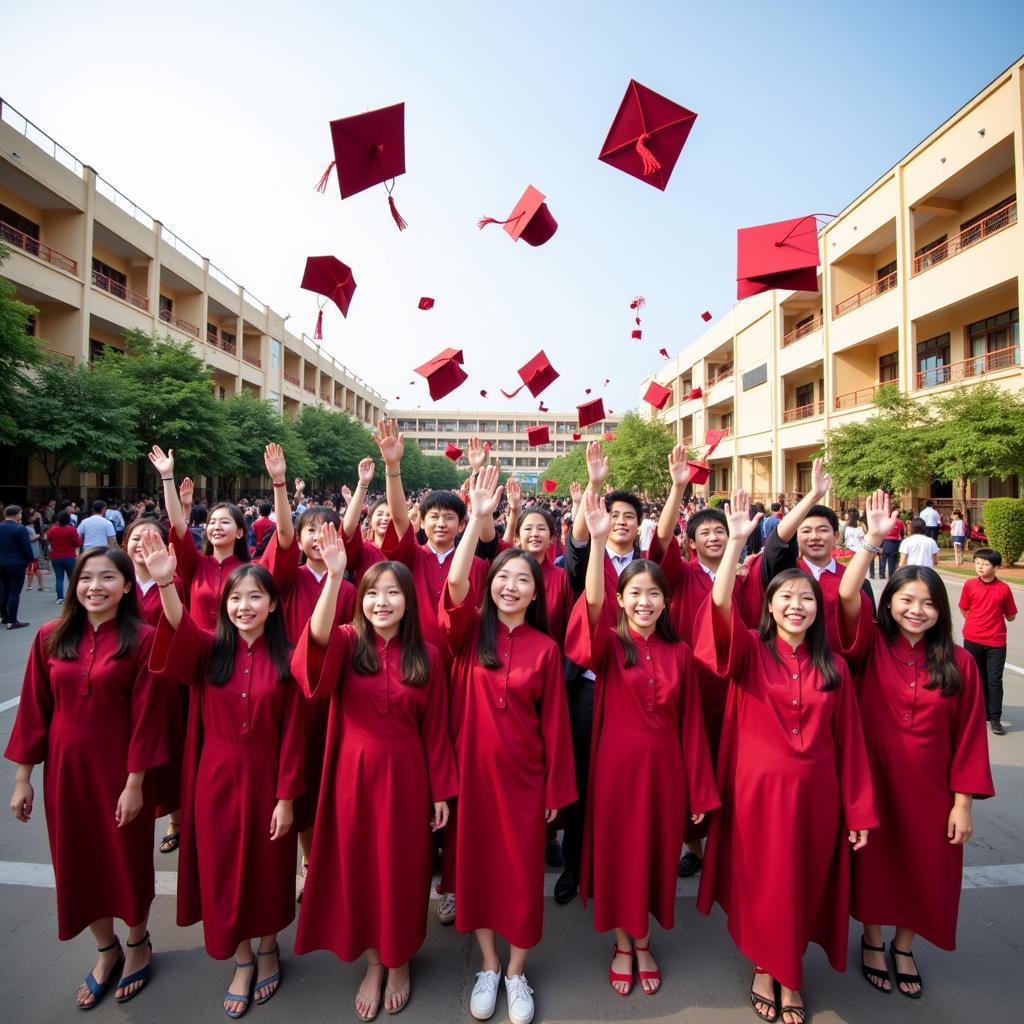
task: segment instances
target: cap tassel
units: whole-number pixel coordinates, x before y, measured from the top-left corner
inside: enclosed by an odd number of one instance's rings
[[[515,397],[526,385],[522,384],[511,393],[507,392],[502,389],[499,389],[504,397],[510,399]]]
[[[335,161],[332,160],[323,173],[316,187],[316,191],[320,193],[325,193],[331,172],[335,165]]]
[[[322,332],[323,312],[321,308],[318,313],[314,333],[314,340],[322,340],[323,336]]]
[[[492,224],[503,225],[509,222],[508,220],[500,220],[490,217],[483,217],[477,222],[478,229],[482,229],[487,226]]]
[[[661,165],[653,153],[645,144],[649,137],[649,133],[643,133],[637,140],[635,148],[643,163],[643,172],[644,176],[648,176],[655,171],[660,169]]]
[[[407,222],[403,219],[396,206],[393,196],[389,194],[388,200],[391,216],[400,232],[404,230],[408,227]]]

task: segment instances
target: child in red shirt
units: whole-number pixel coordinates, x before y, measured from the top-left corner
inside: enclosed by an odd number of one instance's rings
[[[964,647],[975,659],[982,679],[987,718],[993,734],[1003,735],[1005,731],[1001,721],[1003,694],[1002,676],[1006,657],[1006,623],[1015,619],[1017,610],[1010,587],[996,575],[1001,562],[1000,552],[989,548],[980,548],[974,554],[974,566],[977,577],[966,582],[960,595],[959,606],[965,617],[963,629]]]

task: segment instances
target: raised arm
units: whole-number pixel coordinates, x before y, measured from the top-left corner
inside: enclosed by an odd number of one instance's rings
[[[490,463],[490,446],[489,442],[482,444],[478,437],[471,437],[469,441],[467,455],[472,473],[476,475]],[[493,514],[490,519],[482,524],[479,541],[485,544],[490,544],[495,538],[496,532]]]
[[[588,475],[587,489],[597,495],[601,494],[602,486],[608,475],[608,459],[603,453],[603,448],[600,441],[592,441],[587,443],[586,456]],[[584,516],[578,515],[573,519],[572,538],[578,546],[582,546],[589,540],[589,533]]]
[[[378,429],[373,436],[381,454],[385,469],[385,491],[389,514],[396,536],[400,539],[409,528],[410,520],[401,478],[401,461],[404,454],[404,435],[398,432],[396,422],[385,418],[379,421]]]
[[[186,476],[182,480],[179,486],[179,498],[182,508],[182,515],[184,520],[188,525],[190,518],[191,511],[194,501],[194,483],[191,478]]]
[[[725,506],[729,537],[720,566],[716,574],[712,590],[712,602],[724,621],[731,622],[733,592],[738,566],[748,538],[759,525],[763,513],[750,517],[750,495],[742,489],[733,493],[732,501]]]
[[[454,552],[447,582],[448,590],[451,602],[456,605],[461,604],[469,594],[471,569],[477,545],[486,519],[493,521],[493,512],[500,501],[503,488],[498,486],[499,468],[496,464],[483,469],[475,479],[468,495],[470,508],[468,522],[461,540]]]
[[[267,473],[272,482],[274,493],[274,509],[278,547],[283,550],[289,548],[295,537],[287,490],[286,461],[282,447],[278,444],[272,442],[265,446],[264,461]]]
[[[174,464],[173,449],[169,449],[166,454],[159,446],[154,445],[148,455],[150,461],[162,481],[164,503],[169,519],[171,527],[179,538],[184,538],[187,531],[187,523],[184,516],[180,499],[174,483]]]
[[[172,630],[177,630],[181,622],[183,614],[183,606],[174,583],[177,560],[173,548],[164,545],[158,533],[152,530],[147,530],[142,533],[139,544],[148,570],[158,586],[164,616]]]
[[[345,547],[333,523],[325,522],[319,529],[317,541],[321,556],[327,567],[327,576],[312,614],[309,621],[309,635],[318,646],[325,648],[329,645],[332,631],[336,622],[337,604],[341,589],[347,562]]]
[[[813,461],[811,490],[783,517],[776,529],[776,533],[780,541],[787,543],[795,537],[798,529],[812,507],[820,502],[825,498],[832,486],[832,477],[825,472],[823,459],[818,458]]]
[[[514,546],[521,502],[521,485],[515,476],[510,475],[507,479],[505,487],[505,493],[509,511],[503,539],[508,546]]]
[[[373,478],[375,471],[375,461],[368,457],[360,461],[357,468],[358,478],[356,489],[347,504],[343,520],[343,530],[345,539],[352,540],[358,531],[362,508],[368,487]]]
[[[604,499],[592,491],[586,490],[582,511],[586,518],[588,530],[592,540],[586,572],[585,589],[589,620],[592,627],[599,621],[604,607],[605,597],[605,549],[611,526],[611,517],[605,506]]]
[[[675,528],[677,523],[685,489],[691,478],[691,471],[689,466],[686,446],[676,445],[669,454],[668,466],[672,484],[669,494],[659,518],[656,535],[663,551],[673,542]]]
[[[890,496],[881,489],[867,497],[865,505],[865,536],[860,548],[854,553],[840,581],[839,594],[841,611],[850,634],[854,632],[861,610],[861,588],[872,561],[881,548],[882,542],[893,526],[896,519],[892,511]]]

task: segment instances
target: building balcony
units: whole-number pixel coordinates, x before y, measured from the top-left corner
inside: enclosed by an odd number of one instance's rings
[[[885,382],[867,386],[835,396],[834,401],[834,409],[838,411],[871,403],[880,389],[886,386]],[[897,383],[894,381],[886,382],[891,385]]]
[[[321,392],[320,397],[325,403],[330,404],[332,400],[332,398],[329,392]]]
[[[973,246],[981,241],[1010,227],[1017,223],[1017,204],[1015,199],[952,238],[938,243],[914,258],[912,274],[916,276]]]
[[[7,223],[0,221],[0,242],[7,244],[23,251],[66,272],[77,275],[78,271],[78,265],[76,261],[15,228]]]
[[[257,356],[252,355],[248,353],[243,352],[242,359],[247,363],[257,368],[261,368],[261,359]],[[311,387],[306,389],[315,392]]]
[[[915,388],[919,390],[940,385],[962,382],[996,372],[1015,368],[1021,365],[1019,344],[1003,349],[972,357],[957,362],[926,369],[915,374]]]
[[[94,270],[92,274],[92,282],[93,286],[143,311],[148,311],[149,307],[148,299],[144,296],[131,290],[124,285]],[[198,327],[196,333],[198,337]]]
[[[823,315],[818,315],[808,322],[796,328],[782,337],[782,347],[786,347],[821,329],[823,325]]]
[[[898,270],[876,281],[852,295],[836,304],[834,308],[834,317],[837,318],[862,306],[896,287],[898,276]]]
[[[782,422],[787,423],[822,415],[824,411],[824,401],[820,401],[784,410],[782,417]]]
[[[286,382],[291,384],[296,387],[300,387],[300,380],[298,376],[287,371],[283,371],[283,377]]]
[[[197,339],[201,337],[200,328],[196,325],[185,319],[175,314],[170,310],[162,308],[159,311],[159,319],[163,322],[173,326],[185,333],[189,334]]]
[[[315,395],[316,391],[315,386],[307,384],[303,386],[303,390],[308,393]],[[248,361],[248,357],[245,357],[247,361]]]
[[[709,377],[707,384],[708,388],[714,387],[717,384],[727,380],[734,376],[734,368],[730,366],[719,371],[716,375]]]

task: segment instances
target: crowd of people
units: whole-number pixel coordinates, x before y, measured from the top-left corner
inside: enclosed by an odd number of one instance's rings
[[[1001,734],[1001,662],[1015,606],[993,550],[974,551],[975,574],[960,599],[967,650],[955,644],[947,590],[912,526],[908,539],[886,493],[875,493],[843,523],[824,501],[832,483],[818,459],[810,492],[789,508],[755,506],[741,490],[721,509],[685,499],[691,472],[683,447],[670,454],[671,492],[658,507],[607,485],[608,464],[599,441],[587,445],[587,477],[565,500],[526,495],[513,477],[503,489],[486,445],[469,442],[470,476],[462,490],[407,494],[400,479],[404,437],[385,419],[376,433],[386,492],[374,495],[375,460],[362,460],[353,490],[308,501],[276,444],[264,451],[272,501],[196,503],[191,480],[176,481],[173,452],[150,451],[163,492],[114,519],[100,501],[78,522],[74,507],[44,509],[54,569],[62,562],[60,615],[35,635],[6,757],[17,765],[11,811],[24,823],[33,815],[32,767],[45,761],[44,793],[61,940],[91,929],[98,958],[75,996],[79,1008],[135,998],[149,982],[154,954],[147,923],[154,892],[154,820],[167,816],[160,852],[178,851],[177,924],[202,923],[207,953],[233,963],[222,1008],[233,1019],[273,997],[283,980],[279,934],[298,916],[294,953],[330,949],[344,962],[366,959],[354,1007],[361,1021],[400,1011],[411,997],[410,962],[425,939],[434,859],[441,856],[436,916],[477,938],[480,957],[468,1009],[478,1021],[492,1017],[503,981],[510,1024],[529,1024],[535,1009],[525,963],[543,934],[545,860],[559,869],[555,902],[592,901],[594,929],[615,934],[606,976],[614,995],[656,994],[663,983],[650,926],[674,927],[677,876],[700,873],[697,910],[723,909],[733,941],[753,965],[748,1004],[762,1021],[804,1022],[803,957],[813,941],[844,971],[850,916],[862,923],[861,973],[878,993],[922,998],[916,939],[954,950],[964,845],[973,832],[972,800],[994,796],[985,723]],[[0,561],[25,550],[21,508],[9,506],[0,534]],[[4,577],[7,628],[21,624],[10,598],[23,580]],[[877,570],[887,580],[877,604],[865,579]],[[304,877],[298,904],[294,885],[300,845]]]

